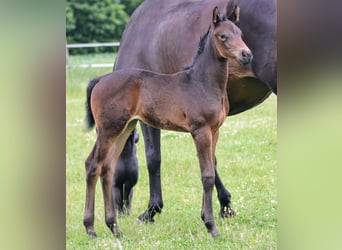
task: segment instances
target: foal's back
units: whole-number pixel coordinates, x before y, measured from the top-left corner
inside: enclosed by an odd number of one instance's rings
[[[190,132],[188,117],[191,116],[197,116],[193,107],[202,107],[203,105],[205,89],[200,86],[197,81],[192,81],[189,77],[188,71],[183,71],[173,74],[161,74],[149,71],[138,69],[122,69],[103,76],[98,84],[94,88],[92,96],[92,107],[95,111],[97,106],[103,108],[102,112],[93,112],[99,114],[104,117],[119,117],[123,120],[128,119],[139,119],[152,126],[163,129],[184,132]],[[206,109],[211,108],[207,106]]]

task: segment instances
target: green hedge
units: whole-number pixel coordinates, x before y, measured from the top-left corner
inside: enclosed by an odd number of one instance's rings
[[[105,42],[120,41],[121,36],[130,16],[134,10],[143,0],[129,0],[125,1],[109,0],[67,0],[66,7],[66,38],[68,44],[75,43],[84,43]],[[99,52],[113,52],[117,48],[109,47],[98,47],[96,48],[70,49],[70,54],[98,53]]]

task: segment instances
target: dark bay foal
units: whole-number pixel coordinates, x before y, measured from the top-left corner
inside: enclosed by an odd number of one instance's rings
[[[118,225],[111,191],[113,180],[113,175],[117,161],[127,139],[139,120],[156,128],[191,133],[196,146],[200,166],[203,189],[203,195],[201,217],[209,233],[213,236],[218,235],[212,209],[212,194],[215,181],[215,150],[220,128],[229,111],[227,92],[228,68],[228,58],[234,58],[243,64],[250,62],[252,55],[249,49],[241,38],[241,32],[235,24],[219,15],[218,7],[213,10],[212,23],[207,32],[201,40],[197,54],[193,60],[193,64],[183,71],[170,75],[156,73],[138,69],[129,69],[119,70],[92,80],[88,85],[87,94],[87,117],[89,128],[96,124],[97,136],[95,145],[85,163],[87,184],[84,223],[87,232],[91,237],[96,237],[94,229],[94,216],[95,186],[99,176],[101,180],[105,209],[105,220],[107,225],[115,235],[122,235]]]

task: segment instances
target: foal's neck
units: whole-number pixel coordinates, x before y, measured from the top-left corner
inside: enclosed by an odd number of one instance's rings
[[[211,32],[210,30],[208,36],[206,39],[205,45],[202,53],[197,57],[192,66],[192,73],[194,77],[205,84],[208,84],[208,86],[217,87],[222,91],[226,91],[227,86],[228,74],[228,60],[220,56],[216,50],[212,36]]]

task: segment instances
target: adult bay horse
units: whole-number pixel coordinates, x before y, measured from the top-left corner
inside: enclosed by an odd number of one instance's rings
[[[134,12],[123,34],[115,64],[115,70],[133,67],[164,73],[174,73],[180,70],[186,65],[191,64],[192,56],[196,51],[199,37],[205,32],[210,22],[207,17],[211,15],[212,8],[217,5],[221,9],[227,2],[232,6],[238,4],[241,9],[240,13],[228,13],[228,18],[237,23],[243,33],[244,40],[253,53],[254,57],[251,65],[242,65],[232,59],[230,63],[228,92],[229,106],[229,116],[240,113],[257,105],[267,98],[272,92],[277,93],[276,70],[277,59],[276,54],[276,0],[203,0],[199,1],[189,0],[145,0]],[[147,164],[149,174],[150,196],[147,210],[138,217],[140,221],[154,221],[154,215],[161,212],[163,205],[160,171],[161,163],[160,140],[160,130],[141,123],[144,139]],[[234,215],[234,211],[230,208],[231,198],[230,193],[224,186],[216,170],[215,186],[220,204],[219,216],[224,218]]]
[[[112,194],[113,175],[118,158],[129,136],[135,127],[138,120],[157,128],[190,133],[194,141],[199,161],[203,191],[201,217],[209,233],[214,237],[218,235],[212,209],[212,195],[215,179],[215,151],[220,127],[224,121],[229,111],[227,89],[229,58],[234,58],[242,64],[248,64],[252,58],[251,52],[242,39],[240,29],[232,22],[226,19],[226,15],[220,16],[217,6],[212,11],[211,23],[207,32],[200,41],[198,51],[191,65],[186,70],[171,74],[162,74],[140,69],[122,69],[94,79],[89,83],[87,90],[87,119],[89,128],[96,124],[97,137],[96,142],[85,163],[86,171],[86,202],[84,218],[84,225],[88,234],[92,237],[97,237],[94,228],[94,216],[95,188],[98,178],[101,179],[105,210],[105,223],[115,235],[122,235],[117,223]]]

